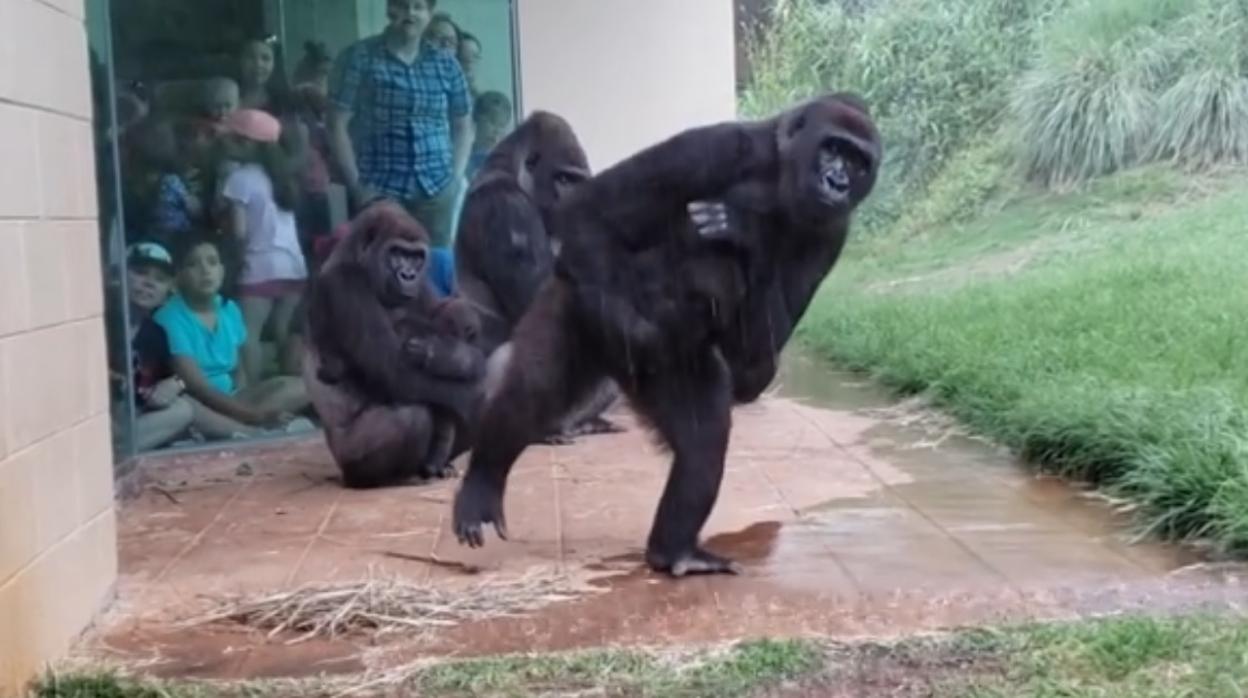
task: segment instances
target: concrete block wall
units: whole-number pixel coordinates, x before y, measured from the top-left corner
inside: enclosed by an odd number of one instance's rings
[[[48,661],[62,654],[106,601],[116,578],[117,562],[107,378],[88,57],[83,0],[0,0],[0,696],[12,695]]]

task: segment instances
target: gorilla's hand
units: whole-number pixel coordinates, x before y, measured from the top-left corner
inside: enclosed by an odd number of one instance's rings
[[[468,381],[476,380],[484,375],[485,361],[481,351],[469,343],[446,337],[411,337],[404,342],[403,353],[410,366],[439,378]]]

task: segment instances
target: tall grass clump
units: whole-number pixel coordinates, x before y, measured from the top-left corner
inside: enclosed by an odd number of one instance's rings
[[[1179,26],[1174,48],[1178,77],[1160,96],[1156,134],[1153,144],[1153,156],[1202,170],[1217,163],[1248,163],[1248,44],[1248,8],[1237,2],[1203,2],[1199,11],[1191,13]]]
[[[1021,80],[1010,103],[1018,130],[1016,138],[1022,169],[1029,178],[1050,186],[1069,184],[1108,174],[1146,160],[1156,118],[1157,89],[1164,82],[1167,53],[1162,47],[1164,26],[1184,13],[1189,0],[1085,0],[1047,28],[1036,64]]]
[[[1245,10],[1238,0],[1083,0],[1044,31],[1035,64],[1021,79],[1010,101],[1021,168],[1029,179],[1051,187],[1074,184],[1162,158],[1197,167],[1248,160],[1248,83],[1245,79],[1245,42],[1248,38]]]

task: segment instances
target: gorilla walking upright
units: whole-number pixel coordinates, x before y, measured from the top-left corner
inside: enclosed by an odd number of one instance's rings
[[[536,432],[570,407],[606,375],[613,378],[675,456],[646,547],[650,568],[673,574],[736,572],[733,561],[702,549],[698,536],[716,501],[723,473],[734,402],[752,400],[774,374],[775,359],[805,309],[816,285],[832,267],[847,237],[852,213],[873,189],[882,154],[878,132],[863,102],[853,95],[833,94],[806,102],[763,122],[730,122],[690,129],[638,153],[578,187],[552,217],[552,228],[563,243],[553,279],[545,285],[513,333],[513,355],[495,396],[484,407],[479,428],[491,437],[477,444],[454,504],[454,527],[461,544],[482,546],[486,523],[506,538],[503,498],[509,471]],[[770,326],[772,309],[780,326]]]

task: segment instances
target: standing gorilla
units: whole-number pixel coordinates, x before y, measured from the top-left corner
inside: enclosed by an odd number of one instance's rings
[[[542,284],[552,275],[559,242],[549,234],[548,220],[554,207],[591,176],[587,158],[572,128],[563,118],[545,111],[535,111],[492,149],[466,196],[455,243],[456,274],[461,295],[476,307],[482,322],[481,348],[491,360],[490,375],[495,375],[510,361],[511,347],[507,344],[517,322],[529,307]],[[600,415],[618,398],[618,388],[608,379],[602,381],[577,407],[562,415],[550,434],[541,435],[547,443],[566,443],[575,435],[618,432],[620,428]]]
[[[368,206],[353,222],[346,238],[337,244],[310,288],[307,316],[309,334],[303,373],[313,404],[324,425],[327,441],[348,487],[363,488],[399,484],[415,476],[428,478],[452,475],[451,460],[466,449],[481,397],[485,358],[474,342],[477,332],[477,316],[462,299],[439,299],[425,273],[429,254],[427,235],[416,221],[395,203],[385,201]]]
[[[688,130],[637,154],[582,185],[558,211],[554,223],[563,243],[554,279],[546,285],[515,330],[513,355],[496,396],[486,404],[479,427],[492,437],[476,446],[454,506],[454,526],[461,544],[482,546],[487,522],[506,538],[502,501],[509,471],[541,424],[562,412],[604,375],[613,376],[637,410],[675,454],[647,546],[647,564],[671,575],[736,572],[736,563],[701,549],[698,536],[716,501],[723,473],[734,400],[753,399],[754,381],[766,376],[818,283],[831,268],[848,234],[851,214],[873,189],[881,156],[879,134],[860,99],[836,93],[805,103],[768,120],[751,123],[730,122]],[[784,309],[781,328],[771,329],[767,312]]]

